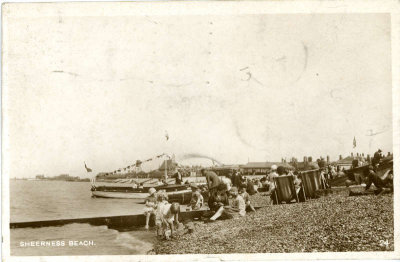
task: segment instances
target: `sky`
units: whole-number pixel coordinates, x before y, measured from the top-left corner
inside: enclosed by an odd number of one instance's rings
[[[373,154],[379,147],[385,153],[392,152],[392,105],[390,16],[385,14],[312,14],[195,15],[67,16],[55,11],[53,15],[38,17],[11,17],[5,20],[4,42],[3,135],[5,160],[9,167],[9,177],[30,177],[40,174],[50,175],[67,174],[85,177],[84,161],[96,172],[109,172],[163,153],[175,154],[177,161],[186,164],[211,164],[210,157],[224,164],[244,164],[250,161],[278,161],[283,157],[296,157],[300,160],[305,156],[319,157],[329,155],[332,160],[356,152]],[[149,170],[161,164],[156,161],[144,168]],[[354,136],[358,145],[353,148]]]

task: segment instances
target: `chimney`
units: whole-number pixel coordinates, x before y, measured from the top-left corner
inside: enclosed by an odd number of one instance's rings
[[[351,157],[353,158],[353,153],[351,153]]]
[[[327,163],[330,163],[330,158],[328,154],[327,157]]]
[[[388,156],[392,155],[391,154],[391,152],[388,152]]]
[[[357,157],[359,157],[359,153],[357,153]]]
[[[339,154],[339,160],[342,160],[343,159],[341,154],[340,156]]]
[[[370,156],[371,155],[367,154],[367,161],[370,162],[371,160]]]
[[[362,157],[364,157],[364,153],[362,153]]]

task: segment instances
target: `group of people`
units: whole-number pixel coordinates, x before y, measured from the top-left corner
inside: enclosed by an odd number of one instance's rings
[[[168,203],[168,196],[165,191],[161,191],[157,192],[155,188],[149,188],[149,195],[145,201],[145,207],[144,212],[146,219],[146,223],[145,228],[149,230],[150,218],[153,216],[157,230],[156,230],[158,238],[163,238],[168,239],[174,235],[175,225],[179,225],[179,219],[180,207],[179,203]]]
[[[240,171],[230,174],[228,178],[219,176],[213,171],[202,169],[201,173],[206,179],[206,186],[202,186],[191,184],[192,194],[191,201],[189,206],[191,210],[201,210],[207,200],[209,211],[207,216],[210,222],[220,218],[225,219],[231,219],[245,216],[247,212],[254,212],[255,210],[250,200],[250,195],[257,193],[262,187],[267,196],[268,194],[274,204],[276,201],[276,178],[283,176],[292,176],[295,190],[300,202],[306,199],[300,199],[304,194],[300,193],[303,189],[301,180],[297,171],[290,170],[282,166],[272,165],[269,173],[260,179],[250,179],[243,176]],[[168,196],[164,191],[156,192],[155,188],[150,188],[148,197],[145,202],[146,228],[148,229],[151,216],[154,215],[157,229],[157,236],[168,239],[174,235],[175,226],[179,224],[179,220],[180,205],[177,203],[168,203]],[[367,183],[365,189],[368,190],[373,183],[377,189],[377,193],[380,193],[384,187],[389,187],[393,191],[393,171],[389,172],[384,178],[378,176],[376,172],[382,157],[380,149],[375,154],[368,169],[364,174],[363,181]],[[323,188],[330,188],[330,180],[339,175],[335,167],[331,165],[323,165],[323,159],[318,163],[322,165],[319,170],[320,179]],[[174,176],[177,185],[183,183],[181,173],[177,172]]]
[[[355,184],[361,184],[365,183],[365,191],[369,190],[372,184],[374,185],[376,189],[374,192],[377,195],[382,193],[387,189],[393,192],[393,170],[387,170],[383,176],[378,176],[378,170],[380,169],[381,161],[383,157],[382,150],[378,149],[379,150],[375,152],[370,164],[369,164],[367,169],[366,169],[361,173],[354,173],[351,178],[346,181],[346,186],[348,187]],[[350,195],[356,195],[354,192],[350,191]]]

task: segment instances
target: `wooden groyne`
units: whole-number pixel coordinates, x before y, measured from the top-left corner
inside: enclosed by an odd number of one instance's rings
[[[145,216],[142,214],[135,215],[115,216],[84,218],[66,219],[48,220],[37,221],[21,222],[10,222],[10,229],[23,228],[28,228],[56,226],[62,226],[67,224],[78,223],[87,223],[94,226],[100,226],[105,225],[111,228],[127,228],[140,227],[145,225]],[[181,212],[179,216],[180,221],[188,220],[192,220],[196,218],[200,218],[201,216],[206,210],[197,210],[195,211],[191,211]],[[150,225],[155,222],[151,221]]]

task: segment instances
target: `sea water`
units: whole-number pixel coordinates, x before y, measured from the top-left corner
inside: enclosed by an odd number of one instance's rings
[[[145,205],[135,203],[129,199],[91,198],[90,182],[42,181],[19,180],[10,180],[10,222],[17,222],[62,219],[94,217],[142,214]],[[70,224],[57,227],[25,228],[11,229],[11,255],[21,256],[36,255],[112,255],[145,254],[151,249],[155,238],[155,232],[140,230],[121,232],[102,226],[92,226],[88,224]]]

